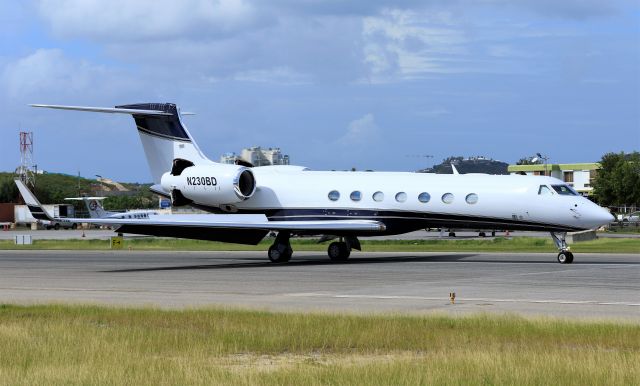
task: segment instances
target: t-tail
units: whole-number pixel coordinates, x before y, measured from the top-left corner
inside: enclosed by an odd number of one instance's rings
[[[23,198],[32,216],[37,220],[53,220],[53,217],[49,214],[45,210],[35,196],[24,183],[24,182],[16,178],[15,182],[17,186],[19,191]]]
[[[76,197],[74,198],[65,198],[65,200],[76,201],[83,201],[88,212],[91,218],[105,218],[112,215],[117,212],[105,211],[101,203],[106,197]]]
[[[164,173],[172,169],[173,164],[176,159],[189,161],[193,165],[213,163],[202,152],[195,142],[181,119],[179,110],[175,104],[169,103],[142,103],[138,104],[122,105],[112,108],[32,104],[31,106],[58,109],[94,112],[130,114],[134,119],[143,147],[154,183],[159,184]]]

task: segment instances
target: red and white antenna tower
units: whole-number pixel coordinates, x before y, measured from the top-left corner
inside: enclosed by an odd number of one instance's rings
[[[18,174],[21,180],[29,187],[33,188],[35,184],[35,176],[33,170],[33,132],[26,132],[20,131],[20,145],[21,163]]]

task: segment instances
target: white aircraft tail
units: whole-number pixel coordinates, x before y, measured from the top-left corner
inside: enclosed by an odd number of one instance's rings
[[[193,164],[213,163],[201,151],[180,118],[180,114],[176,105],[169,103],[142,103],[138,104],[124,105],[111,108],[72,106],[48,105],[30,105],[35,107],[94,112],[131,114],[134,118],[140,137],[154,183],[159,184],[164,173],[171,170],[175,160],[186,161]]]
[[[53,217],[48,213],[46,211],[35,196],[23,182],[22,180],[16,179],[15,182],[29,210],[34,218],[38,220],[53,220]]]
[[[83,201],[88,212],[91,218],[105,218],[111,215],[116,212],[106,211],[103,207],[101,201],[107,197],[78,197],[76,198],[65,198],[65,200]]]

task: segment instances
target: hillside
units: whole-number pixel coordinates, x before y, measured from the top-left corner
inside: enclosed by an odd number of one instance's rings
[[[44,204],[64,203],[66,197],[77,197],[83,195],[93,196],[98,195],[109,197],[103,202],[106,209],[117,210],[139,208],[157,208],[157,198],[149,190],[150,184],[126,183],[120,184],[129,191],[123,192],[109,184],[99,182],[98,180],[57,173],[37,174],[35,192],[39,200]],[[14,173],[0,172],[0,202],[20,202],[18,190],[13,181],[15,177]]]
[[[442,163],[435,165],[431,168],[427,168],[417,171],[424,173],[449,174],[453,173],[451,166],[452,162],[455,166],[460,174],[474,173],[498,174],[502,175],[507,174],[508,163],[487,158],[481,157],[473,157],[465,158],[461,156],[449,157],[443,160]]]

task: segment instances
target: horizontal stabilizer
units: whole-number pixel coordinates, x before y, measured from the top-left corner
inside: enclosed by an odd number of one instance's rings
[[[131,109],[127,108],[118,108],[96,107],[74,106],[54,105],[34,104],[30,104],[30,106],[35,107],[56,109],[69,110],[92,112],[109,113],[115,113],[137,115],[164,116],[170,116],[173,114],[158,110]]]

